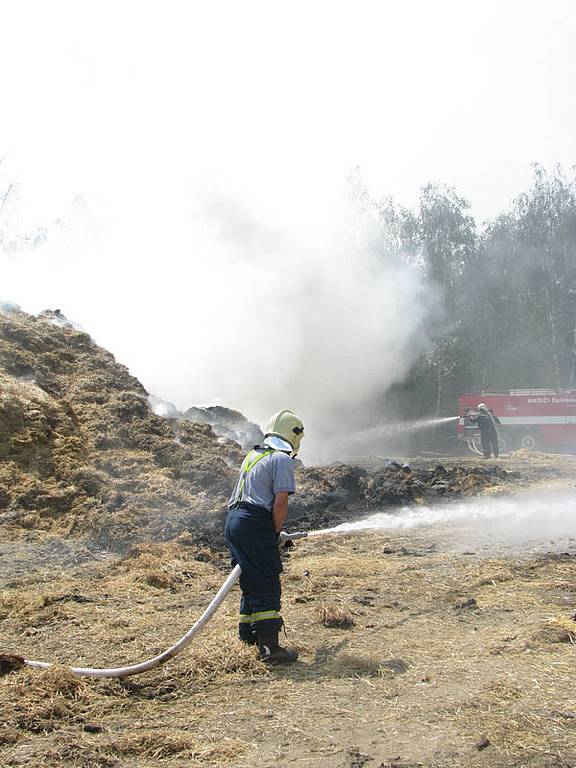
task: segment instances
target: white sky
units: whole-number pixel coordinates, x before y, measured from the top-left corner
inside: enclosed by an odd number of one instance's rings
[[[421,185],[432,180],[449,183],[470,200],[479,220],[498,214],[530,182],[530,163],[573,165],[576,161],[576,4],[567,0],[406,0],[399,2],[357,0],[223,1],[0,0],[0,190],[14,181],[15,192],[0,224],[17,229],[61,218],[60,228],[52,228],[43,255],[16,254],[4,261],[0,294],[32,311],[56,305],[84,326],[159,394],[184,404],[185,392],[207,401],[222,394],[205,381],[198,390],[166,360],[197,352],[182,338],[167,342],[168,320],[187,326],[210,325],[216,346],[223,329],[197,298],[211,289],[205,263],[221,252],[222,223],[212,209],[226,207],[225,235],[233,251],[237,230],[245,237],[245,217],[258,223],[258,244],[269,237],[277,244],[288,231],[296,243],[312,249],[333,240],[333,206],[349,170],[358,164],[374,195],[390,194],[405,205],[414,205]],[[220,302],[239,296],[222,267]],[[177,386],[157,374],[158,364],[183,383]],[[284,261],[291,258],[285,242],[272,250]],[[261,285],[259,299],[282,287]],[[183,289],[197,278],[194,296]],[[190,315],[174,307],[189,302]],[[154,329],[145,315],[156,310]],[[245,258],[251,242],[240,244]]]
[[[233,184],[244,195],[276,199],[297,190],[299,194],[338,183],[350,168],[359,164],[375,193],[392,194],[407,204],[415,200],[419,186],[432,179],[454,184],[472,202],[479,217],[494,215],[527,184],[530,162],[571,164],[575,162],[576,60],[573,51],[576,28],[576,5],[569,0],[385,1],[334,1],[248,2],[101,1],[3,1],[0,37],[1,104],[0,151],[9,172],[43,211],[47,195],[55,205],[75,192],[95,201],[121,202],[125,194],[177,179],[182,185],[193,182],[201,168],[211,179]]]

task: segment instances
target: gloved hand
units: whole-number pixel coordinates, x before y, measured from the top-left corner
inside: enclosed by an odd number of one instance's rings
[[[293,540],[296,539],[306,538],[308,536],[308,532],[300,532],[288,533],[284,531],[281,531],[277,534],[279,546],[293,546]]]
[[[286,548],[293,547],[294,543],[289,539],[289,535],[283,530],[277,533],[277,540],[279,548]]]

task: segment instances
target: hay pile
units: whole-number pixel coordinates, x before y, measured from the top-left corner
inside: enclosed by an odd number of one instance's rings
[[[222,513],[241,453],[237,444],[217,438],[209,425],[170,421],[155,415],[148,404],[146,390],[112,355],[96,345],[88,335],[54,321],[54,312],[32,317],[19,311],[0,317],[0,521],[13,527],[83,534],[111,549],[122,549],[137,540],[170,538],[187,527],[218,527]]]
[[[88,337],[48,312],[37,318],[14,312],[0,316],[0,502],[1,628],[0,687],[0,765],[166,768],[197,766],[324,768],[393,767],[562,768],[576,763],[576,701],[573,694],[575,564],[570,555],[495,558],[450,550],[450,535],[438,530],[308,539],[285,553],[284,608],[289,643],[298,646],[301,660],[291,668],[271,671],[257,659],[256,651],[236,641],[237,593],[186,651],[164,667],[125,681],[77,679],[60,665],[42,673],[21,667],[16,657],[90,666],[124,665],[151,657],[170,646],[194,623],[228,573],[229,563],[221,548],[221,515],[242,454],[236,444],[217,438],[209,425],[155,416],[140,382]],[[517,481],[514,466],[498,465],[387,467],[373,471],[344,465],[299,469],[301,492],[290,507],[293,527],[318,528],[380,507],[475,493]],[[554,472],[559,462],[541,459],[538,471]]]
[[[89,336],[63,321],[60,313],[46,311],[36,318],[17,310],[0,316],[0,524],[15,537],[24,530],[82,537],[109,550],[122,551],[139,541],[171,539],[188,529],[198,539],[222,547],[221,530],[226,501],[244,452],[237,443],[215,434],[210,424],[190,422],[198,409],[168,419],[154,413],[144,388],[111,354],[96,345]],[[372,509],[477,492],[509,481],[507,472],[496,467],[413,468],[406,471],[399,465],[369,472],[361,467],[340,465],[299,469],[299,493],[290,507],[293,525],[309,529],[332,525]],[[228,419],[237,432],[252,426],[238,413],[212,408],[210,418]]]

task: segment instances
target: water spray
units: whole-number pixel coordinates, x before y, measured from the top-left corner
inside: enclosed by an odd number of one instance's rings
[[[386,424],[359,432],[354,435],[350,438],[352,442],[364,442],[389,436],[399,434],[407,434],[418,431],[433,428],[437,426],[457,421],[459,416],[451,416],[449,417],[420,419],[411,421],[406,421]]]
[[[466,531],[480,541],[482,535],[491,546],[495,543],[517,545],[529,542],[537,547],[544,546],[547,552],[552,544],[550,537],[557,537],[560,544],[568,536],[576,540],[576,494],[573,490],[559,489],[554,491],[526,494],[516,497],[486,498],[428,507],[404,507],[393,513],[379,512],[356,521],[309,532],[280,533],[279,546],[295,540],[333,534],[367,533],[380,530],[407,529],[445,523],[450,524],[452,530],[458,521],[466,521]],[[142,662],[122,667],[103,668],[67,667],[75,675],[105,678],[121,678],[142,673],[158,667],[176,656],[200,633],[216,612],[240,576],[242,567],[236,565],[204,612],[191,628],[172,646],[157,656]],[[0,654],[0,673],[23,666],[39,669],[49,669],[55,663],[29,660],[13,654]]]

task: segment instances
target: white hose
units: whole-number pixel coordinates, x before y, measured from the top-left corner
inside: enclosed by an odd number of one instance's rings
[[[189,644],[193,637],[201,631],[217,610],[241,574],[241,567],[237,564],[233,569],[220,589],[201,616],[191,628],[173,645],[162,653],[143,662],[123,667],[103,668],[68,667],[70,671],[77,675],[99,677],[124,677],[141,673],[154,668],[164,663],[176,655]],[[39,669],[46,669],[51,667],[54,663],[35,661],[25,659],[24,662],[27,666]]]
[[[160,654],[143,662],[123,667],[103,668],[71,667],[67,668],[76,675],[107,678],[108,677],[125,677],[142,673],[159,666],[175,656],[188,645],[195,635],[200,632],[216,612],[242,573],[240,565],[236,565],[231,572],[213,599],[195,624],[172,646]],[[289,540],[304,538],[309,534],[305,532],[298,532],[290,534],[282,531],[279,538],[280,546]],[[52,663],[24,659],[25,665],[38,669],[47,669],[55,665]]]

